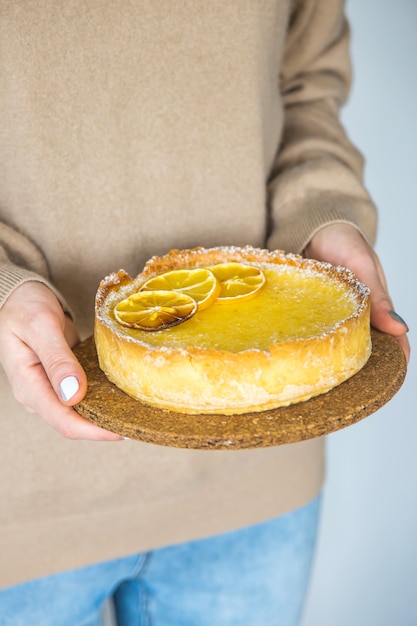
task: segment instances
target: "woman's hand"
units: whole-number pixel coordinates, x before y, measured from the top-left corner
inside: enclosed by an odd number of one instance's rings
[[[87,383],[85,373],[71,350],[79,341],[78,333],[71,319],[65,315],[55,295],[42,283],[31,281],[21,285],[10,295],[0,312],[0,361],[6,373],[16,399],[31,413],[37,413],[63,436],[72,439],[85,439],[113,441],[123,439],[118,435],[109,432],[86,421],[71,407],[82,399],[86,393]]]
[[[314,235],[304,251],[304,256],[348,268],[356,275],[358,279],[371,289],[371,323],[374,327],[395,337],[402,348],[408,361],[410,356],[410,347],[406,335],[408,328],[403,319],[395,312],[392,301],[389,295],[385,276],[379,259],[375,252],[354,226],[346,223],[336,223],[324,227]]]

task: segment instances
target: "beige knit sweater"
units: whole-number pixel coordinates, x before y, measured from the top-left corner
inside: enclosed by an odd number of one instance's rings
[[[83,338],[92,333],[94,295],[101,277],[122,267],[134,276],[149,256],[177,247],[249,244],[300,252],[315,230],[334,220],[352,222],[373,242],[375,231],[375,209],[361,182],[362,160],[341,128],[337,114],[349,88],[348,33],[341,0],[157,0],[71,0],[2,0],[0,12],[0,306],[19,283],[34,279],[46,282],[72,311]],[[165,448],[137,442],[106,443],[64,440],[38,417],[26,413],[13,397],[1,372],[0,466],[0,583],[4,585],[101,560],[234,529],[279,515],[307,502],[319,492],[323,475],[323,441],[317,440],[262,450],[208,452]]]

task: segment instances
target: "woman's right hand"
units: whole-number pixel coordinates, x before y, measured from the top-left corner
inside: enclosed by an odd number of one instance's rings
[[[41,282],[31,281],[22,284],[11,294],[0,311],[0,361],[8,378],[15,398],[31,413],[36,413],[63,436],[72,439],[83,439],[107,441],[115,441],[123,438],[118,435],[107,431],[83,419],[72,407],[84,397],[87,387],[86,374],[71,350],[79,341],[78,333],[72,321],[63,311],[59,302],[51,290]]]
[[[365,240],[360,232],[353,225],[346,223],[334,223],[323,227],[312,238],[304,252],[305,256],[328,262],[334,265],[341,265],[351,269],[358,279],[370,288],[371,316],[371,322],[372,326],[386,333],[390,334],[396,339],[403,350],[408,363],[410,356],[410,345],[407,337],[408,327],[402,318],[396,313],[388,290],[386,278],[379,258],[372,247]]]

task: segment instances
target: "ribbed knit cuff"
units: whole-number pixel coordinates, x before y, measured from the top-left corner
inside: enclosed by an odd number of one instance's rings
[[[316,232],[325,226],[336,223],[350,223],[360,231],[368,242],[372,245],[375,241],[376,223],[376,217],[374,206],[371,202],[361,198],[353,198],[331,193],[321,193],[315,197],[295,199],[291,202],[291,211],[283,211],[283,216],[277,218],[271,235],[268,241],[268,249],[281,249],[287,252],[301,253]]]
[[[55,288],[49,281],[39,274],[12,264],[0,264],[0,310],[14,290],[19,286],[27,282],[34,281],[42,283],[52,291],[59,301],[65,313],[66,313],[73,317],[72,312],[65,299]]]

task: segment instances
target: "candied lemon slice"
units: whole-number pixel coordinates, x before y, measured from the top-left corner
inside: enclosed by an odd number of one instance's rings
[[[114,309],[114,313],[115,317],[120,324],[133,328],[149,331],[155,331],[164,329],[178,324],[185,321],[194,315],[198,308],[195,300],[189,295],[174,291],[164,290],[154,290],[152,291],[140,291],[119,302]]]
[[[256,295],[265,283],[265,276],[262,270],[258,267],[237,262],[226,262],[209,267],[220,284],[220,292],[216,299],[220,302],[223,301],[229,301],[232,299],[249,299]]]
[[[160,290],[173,291],[186,294],[195,300],[200,310],[209,307],[216,299],[220,292],[220,285],[213,273],[209,269],[203,268],[195,268],[193,269],[179,269],[166,272],[149,279],[141,286],[140,291],[151,290]]]

